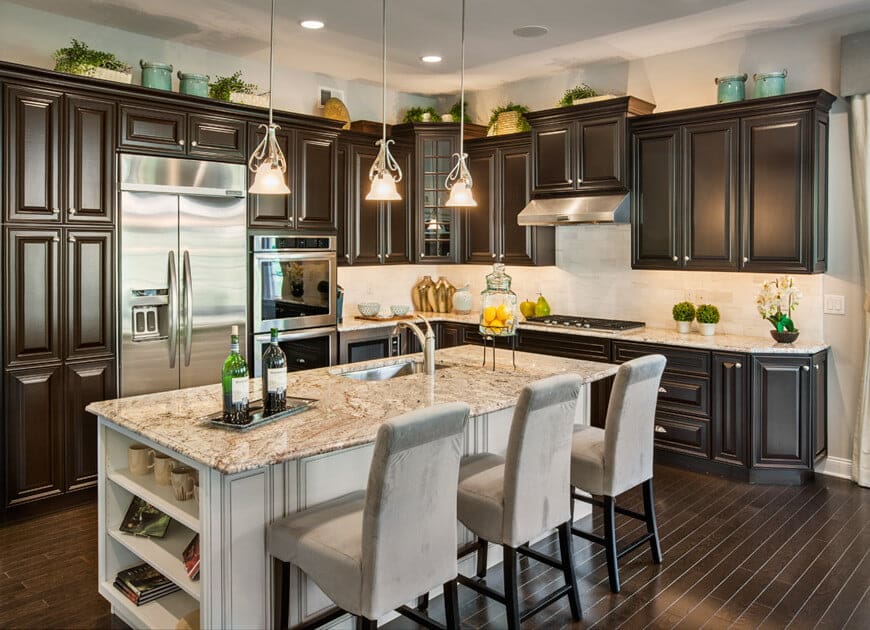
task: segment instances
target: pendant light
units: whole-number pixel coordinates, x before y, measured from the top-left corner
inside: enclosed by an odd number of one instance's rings
[[[290,194],[290,190],[285,181],[285,176],[287,169],[286,159],[276,139],[276,130],[281,128],[273,122],[272,92],[274,68],[273,60],[274,54],[274,40],[275,0],[271,0],[270,32],[269,81],[269,125],[260,125],[265,131],[264,137],[250,156],[248,164],[250,170],[255,174],[254,181],[247,192],[254,194],[279,195]]]
[[[448,175],[445,184],[450,191],[449,197],[444,206],[449,207],[473,207],[477,206],[472,193],[473,180],[467,166],[467,155],[464,151],[464,127],[465,113],[464,90],[465,42],[465,0],[462,0],[461,33],[461,75],[460,87],[461,91],[459,152],[453,155],[459,159]]]
[[[371,188],[365,200],[388,201],[402,200],[395,185],[403,178],[401,169],[389,150],[389,145],[395,142],[391,139],[387,140],[386,133],[386,88],[387,84],[386,71],[387,48],[386,43],[386,23],[387,17],[386,0],[382,0],[382,106],[382,138],[374,144],[380,148],[378,154],[369,171],[369,178],[371,182]]]

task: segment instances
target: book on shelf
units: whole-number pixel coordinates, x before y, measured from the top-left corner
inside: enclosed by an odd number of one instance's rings
[[[168,528],[171,518],[136,495],[131,502],[120,526],[120,531],[141,536],[163,538]]]
[[[199,578],[200,562],[199,534],[196,534],[184,550],[182,556],[183,562],[188,575],[191,579],[195,580]]]
[[[145,562],[118,572],[113,585],[136,605],[142,605],[178,590],[178,586]]]

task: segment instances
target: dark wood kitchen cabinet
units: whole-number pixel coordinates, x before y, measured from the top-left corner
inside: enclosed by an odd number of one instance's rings
[[[469,167],[474,183],[477,207],[461,209],[462,227],[462,262],[490,264],[496,262],[514,265],[551,265],[555,263],[555,227],[526,227],[517,225],[517,216],[530,200],[530,143],[528,134],[513,134],[508,136],[484,138],[468,142]]]
[[[114,336],[115,323],[113,234],[111,230],[66,230],[66,294],[67,300],[66,319],[66,359],[76,359],[94,356],[112,355],[115,349]]]
[[[97,224],[112,223],[114,219],[115,197],[114,185],[116,130],[116,105],[111,101],[69,94],[65,99],[66,121],[66,198],[64,220],[68,223]]]
[[[630,116],[648,114],[653,111],[654,105],[633,97],[625,96],[591,103],[532,112],[525,115],[531,126],[532,154],[532,198],[570,194],[619,193],[628,191],[626,119]]]
[[[116,395],[115,372],[115,362],[112,358],[101,360],[67,364],[65,368],[64,417],[65,472],[64,487],[67,491],[81,489],[95,485],[97,480],[97,417],[86,411],[85,407],[92,402],[110,399]]]
[[[824,272],[827,258],[827,152],[828,112],[835,97],[823,91],[815,91],[639,117],[631,120],[632,178],[632,268],[804,273]]]
[[[747,456],[748,428],[748,378],[750,365],[746,356],[741,354],[712,353],[712,447],[711,458],[715,461],[731,465],[746,466],[748,462]]]
[[[188,155],[203,158],[215,159],[223,161],[247,162],[246,143],[246,122],[240,119],[218,116],[195,114],[188,114],[187,122]]]

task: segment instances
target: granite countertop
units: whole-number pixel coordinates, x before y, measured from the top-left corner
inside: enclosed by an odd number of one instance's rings
[[[615,374],[617,365],[517,352],[517,370],[512,369],[509,351],[498,349],[496,359],[497,371],[481,367],[481,347],[462,346],[436,351],[436,361],[446,367],[437,370],[435,375],[416,374],[383,381],[358,381],[343,377],[341,373],[367,366],[383,365],[422,358],[417,355],[297,372],[289,375],[289,395],[318,399],[318,405],[313,409],[243,433],[212,427],[200,418],[221,410],[221,385],[213,385],[92,403],[86,408],[119,426],[223,473],[231,474],[276,463],[338,450],[374,441],[379,426],[387,419],[412,410],[446,402],[465,401],[472,407],[471,415],[481,415],[514,406],[523,386],[538,379],[561,373],[577,373],[586,384]],[[255,399],[261,396],[260,379],[251,379],[251,396]]]
[[[797,342],[790,344],[779,344],[769,337],[762,337],[720,334],[707,337],[696,332],[681,334],[671,329],[647,327],[637,330],[620,333],[613,333],[556,327],[520,322],[519,329],[592,337],[601,337],[632,342],[662,344],[681,347],[754,354],[813,354],[829,348],[829,344],[817,340],[800,338]],[[344,322],[338,325],[338,333],[388,326],[394,326],[396,322],[376,321],[355,319],[352,315],[344,318]],[[460,323],[477,325],[479,321],[479,312],[464,315],[449,313],[419,313],[431,321]]]

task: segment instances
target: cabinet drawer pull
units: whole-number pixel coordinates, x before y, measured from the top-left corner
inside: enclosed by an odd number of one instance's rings
[[[74,207],[70,207],[68,210],[68,214],[71,215],[75,215],[76,213],[76,208]]]
[[[179,139],[178,141],[178,145],[183,146],[185,145],[185,140],[183,139]]]
[[[802,367],[803,371],[808,372],[809,372],[809,366],[805,365],[803,366]]]
[[[667,431],[663,426],[656,424],[654,429],[655,433],[660,433],[665,434],[668,432]]]
[[[196,141],[192,141],[191,144],[192,147],[196,147],[198,143]]]
[[[679,257],[675,255],[672,258],[673,261],[676,262],[679,260]]]
[[[658,389],[658,392],[661,393],[668,393],[668,390],[664,387],[660,386]]]

